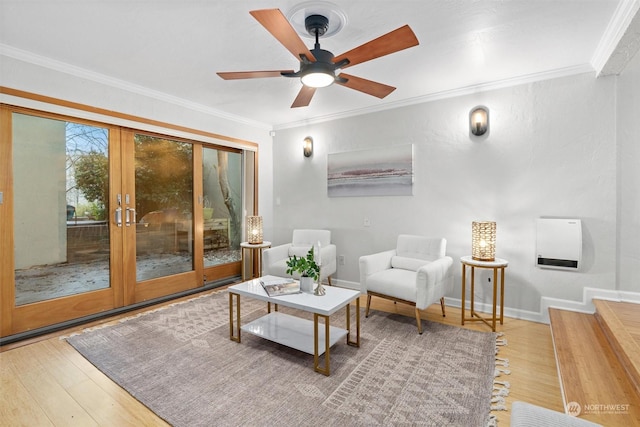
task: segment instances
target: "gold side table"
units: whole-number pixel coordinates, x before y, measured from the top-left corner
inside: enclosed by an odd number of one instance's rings
[[[241,248],[242,279],[243,281],[247,280],[245,275],[246,267],[246,263],[245,250],[250,250],[251,252],[252,267],[251,270],[251,279],[260,277],[262,273],[262,258],[263,248],[271,248],[271,242],[267,241],[263,241],[263,243],[257,244],[252,244],[247,242],[243,242],[240,244]],[[256,252],[258,256],[256,258]]]
[[[497,258],[493,261],[482,261],[474,259],[470,256],[461,257],[462,271],[461,315],[461,324],[464,325],[466,321],[482,321],[496,332],[496,321],[499,320],[502,326],[504,319],[504,281],[505,269],[508,265],[508,261],[503,259]],[[474,306],[475,268],[484,268],[493,270],[493,298],[492,317],[483,317],[475,312]],[[471,269],[471,277],[470,282],[471,286],[470,293],[470,317],[466,317],[466,268],[468,265]],[[500,313],[498,318],[497,314],[498,271],[500,271]]]

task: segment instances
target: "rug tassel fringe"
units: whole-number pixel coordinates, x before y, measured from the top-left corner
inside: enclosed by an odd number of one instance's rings
[[[499,365],[505,367],[509,367],[509,359],[501,358],[497,357],[495,358],[496,362],[496,365]]]
[[[509,369],[496,368],[494,372],[494,376],[497,377],[502,375],[503,374],[509,375],[511,373]]]
[[[507,396],[509,395],[509,391],[507,388],[501,387],[496,387],[494,386],[492,394],[494,396]]]
[[[490,411],[507,411],[507,408],[505,399],[509,394],[510,383],[507,381],[501,381],[494,379],[490,409]],[[496,338],[496,344],[495,351],[496,355],[495,360],[495,364],[494,377],[498,377],[502,375],[510,375],[511,371],[507,369],[509,366],[509,359],[497,357],[500,347],[508,345],[506,338]],[[486,427],[497,427],[497,417],[491,414]],[[505,334],[501,332],[496,334],[497,337],[503,337]]]

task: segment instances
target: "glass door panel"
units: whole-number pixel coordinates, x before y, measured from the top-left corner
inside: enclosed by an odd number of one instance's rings
[[[240,261],[240,245],[242,229],[242,214],[243,178],[242,153],[204,147],[202,156],[203,200],[203,232],[202,236],[204,252],[204,268],[211,267]]]
[[[12,113],[14,223],[15,306],[17,306],[109,288],[110,284],[110,224],[108,219],[109,205],[109,130],[100,127],[17,113]]]
[[[193,150],[192,144],[137,133],[134,138],[135,174],[135,209],[125,209],[125,224],[135,224],[136,260],[136,281],[139,282],[194,270],[193,243]]]

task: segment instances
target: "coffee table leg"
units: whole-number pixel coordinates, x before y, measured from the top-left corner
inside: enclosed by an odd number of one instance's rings
[[[240,343],[241,342],[240,327],[240,295],[229,292],[229,298],[230,328],[230,340]],[[234,295],[236,298],[236,327],[234,327],[234,315],[233,301]]]
[[[347,337],[347,344],[351,346],[360,347],[360,300],[359,296],[356,300],[356,340],[351,342],[350,338],[351,334],[350,319],[351,319],[350,314],[350,304],[347,304],[346,309],[346,316],[347,332],[348,330]]]
[[[329,335],[330,325],[329,320],[329,316],[319,315],[321,314],[314,313],[314,370],[327,376],[331,375],[330,374],[330,358]],[[324,368],[319,367],[319,354],[318,331],[318,320],[319,316],[324,318],[325,334],[325,339]]]

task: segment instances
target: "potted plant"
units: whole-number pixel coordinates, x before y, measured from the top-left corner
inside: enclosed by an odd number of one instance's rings
[[[320,272],[320,267],[316,262],[313,247],[312,246],[305,257],[299,257],[295,255],[286,261],[288,267],[286,271],[287,274],[299,273],[301,277],[300,282],[301,290],[305,292],[313,292],[313,283],[319,278]]]

